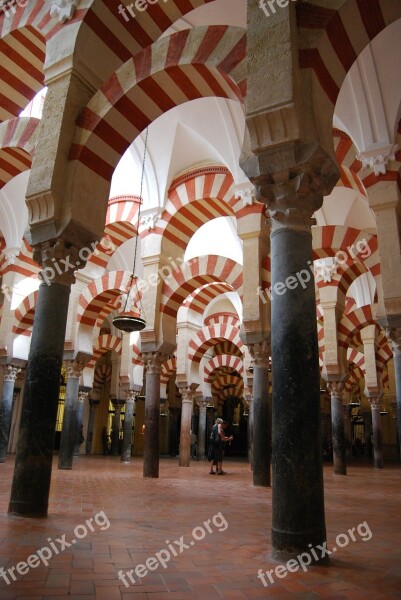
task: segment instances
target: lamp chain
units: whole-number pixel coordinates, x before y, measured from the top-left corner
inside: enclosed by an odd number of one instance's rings
[[[132,270],[130,285],[127,294],[124,308],[124,312],[126,312],[128,302],[134,282],[138,277],[135,275],[138,246],[139,230],[141,210],[143,199],[142,195],[143,191],[143,187],[145,168],[145,164],[147,151],[148,135],[148,128],[146,128],[144,148],[143,158],[142,163],[141,180],[140,185],[140,199],[138,213],[137,230],[137,234],[135,240],[134,260],[133,265],[133,272]],[[140,295],[139,296],[139,301],[141,312],[143,312],[143,308]]]

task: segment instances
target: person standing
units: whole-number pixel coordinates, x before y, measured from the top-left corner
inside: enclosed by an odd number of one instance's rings
[[[223,475],[227,473],[222,469],[222,465],[224,452],[223,442],[230,441],[234,439],[232,435],[228,437],[224,435],[224,431],[227,425],[227,422],[224,422],[221,418],[217,418],[212,430],[211,437],[211,442],[212,446],[209,461],[212,463],[210,467],[210,474],[216,474]],[[216,471],[212,468],[216,465]]]

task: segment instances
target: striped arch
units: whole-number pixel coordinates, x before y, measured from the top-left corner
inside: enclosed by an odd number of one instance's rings
[[[17,117],[44,85],[45,39],[43,33],[39,32],[32,24],[34,15],[46,4],[41,0],[34,3],[30,2],[26,9],[18,9],[18,13],[12,18],[7,18],[3,12],[0,21],[0,78],[1,82],[0,103],[0,122]]]
[[[94,379],[94,388],[100,388],[105,384],[111,381],[112,371],[112,366],[107,364],[102,364],[95,368]]]
[[[97,338],[96,344],[93,353],[93,357],[86,366],[89,368],[93,368],[95,365],[97,360],[106,352],[114,350],[117,354],[121,354],[122,346],[122,338],[109,334],[103,334]]]
[[[88,262],[99,266],[103,268],[107,267],[108,262],[115,251],[124,243],[128,240],[137,235],[137,229],[138,225],[137,220],[138,211],[140,202],[138,197],[134,196],[119,196],[109,200],[106,218],[106,224],[102,240],[97,244],[95,249]]]
[[[35,311],[38,295],[38,290],[34,291],[26,297],[24,299],[15,310],[14,317],[16,322],[17,323],[13,325],[12,332],[17,335],[21,335],[30,336],[32,329]]]
[[[365,358],[364,354],[353,348],[348,348],[347,353],[347,359],[349,363],[351,363],[357,367],[361,369],[361,372],[365,373]]]
[[[200,362],[204,354],[214,346],[214,354],[232,354],[243,359],[244,345],[239,336],[239,329],[227,323],[220,325],[211,325],[203,328],[189,341],[188,360],[195,362]]]
[[[323,277],[319,275],[317,277],[315,271],[315,280],[317,288],[320,290],[327,286],[336,287],[337,289],[337,301],[341,307],[343,305],[345,310],[346,298],[349,289],[353,282],[368,271],[363,263],[359,262],[355,262],[349,257],[346,264],[341,264],[337,265],[337,273],[332,274],[330,282],[325,282]]]
[[[365,375],[364,374],[364,368],[362,371],[361,367],[353,366],[350,370],[348,377],[344,382],[345,390],[351,394],[357,386],[359,390],[359,385],[360,381],[364,379]]]
[[[139,347],[135,344],[133,344],[132,349],[132,355],[133,353],[132,360],[132,364],[137,365],[142,365],[144,364],[142,359],[141,356],[141,351]]]
[[[226,167],[205,167],[179,177],[172,182],[168,195],[168,201],[153,233],[160,233],[164,238],[183,250],[187,247],[189,241],[196,231],[207,222],[215,218],[233,216],[241,200],[236,199],[232,192],[233,177]]]
[[[25,171],[30,169],[35,148],[37,127],[39,123],[39,119],[22,117],[23,118],[14,118],[0,124],[0,189],[14,177]]]
[[[334,110],[339,93],[348,72],[359,55],[370,42],[389,25],[401,17],[401,4],[392,0],[346,0],[338,10],[305,3],[297,3],[297,18],[300,44],[299,61],[301,68],[312,70],[313,76],[316,119],[320,122],[320,129],[326,133],[328,144],[331,136]]]
[[[79,305],[77,313],[77,322],[93,327],[99,324],[100,320],[103,322],[107,315],[115,309],[120,297],[121,293],[126,291],[130,282],[130,273],[123,271],[116,271],[105,274],[100,278],[90,283],[87,288],[83,291],[79,299]]]
[[[218,373],[214,379],[211,387],[212,395],[218,398],[218,399],[222,399],[230,395],[233,396],[243,396],[244,383],[242,377],[238,375],[234,374],[222,373]]]
[[[334,139],[337,159],[339,163],[341,171],[341,184],[357,191],[366,196],[369,188],[381,181],[397,181],[401,167],[401,119],[398,125],[396,139],[396,143],[399,148],[395,155],[395,160],[390,162],[387,166],[386,170],[386,174],[377,176],[373,173],[366,174],[365,170],[361,161],[357,159],[358,151],[350,137],[345,133],[338,130],[334,130]]]
[[[376,314],[377,306],[366,305],[357,309],[343,316],[338,326],[338,345],[348,349],[354,338],[360,331],[362,329],[368,325],[372,324],[376,324]]]
[[[222,294],[233,291],[231,286],[226,283],[209,283],[211,284],[206,284],[198,288],[184,300],[185,306],[190,309],[199,314],[204,314],[206,308],[211,301]]]
[[[242,266],[230,259],[213,255],[208,256],[204,256],[184,262],[179,269],[173,272],[172,277],[163,283],[160,311],[168,316],[175,318],[180,307],[188,296],[192,294],[198,288],[210,283],[223,282],[231,286],[231,291],[236,291],[242,298],[242,285],[243,281]]]
[[[321,226],[312,228],[313,242],[313,260],[333,256],[341,251],[341,260],[345,260],[346,257],[364,264],[367,270],[368,268],[375,278],[380,274],[380,260],[377,236],[368,233],[357,229],[343,226],[334,225],[332,226]]]
[[[77,184],[88,170],[108,183],[120,158],[139,134],[162,114],[183,103],[203,97],[221,97],[242,101],[245,90],[244,82],[246,75],[245,67],[246,35],[243,29],[224,26],[211,26],[188,29],[160,39],[135,56],[127,56],[127,62],[118,69],[94,96],[78,118],[75,137],[69,157],[71,161],[77,161]],[[121,126],[116,128],[120,120]]]
[[[244,366],[243,359],[232,355],[219,355],[214,357],[207,362],[204,367],[204,379],[205,383],[212,383],[216,370],[226,369],[230,371],[235,371],[242,376],[244,372]]]
[[[167,385],[168,382],[172,374],[176,372],[177,368],[177,363],[176,358],[175,356],[170,358],[162,364],[161,369],[160,382],[161,386],[163,384]]]
[[[40,269],[39,265],[33,259],[33,255],[31,247],[25,239],[23,239],[20,251],[17,257],[15,258],[14,263],[4,266],[3,273],[12,272],[17,273],[25,277],[29,277],[38,278],[38,274]]]

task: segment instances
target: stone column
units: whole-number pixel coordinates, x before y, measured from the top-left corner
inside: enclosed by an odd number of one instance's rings
[[[371,407],[372,418],[373,440],[374,467],[378,469],[382,469],[384,465],[383,457],[382,438],[381,416],[380,414],[381,396],[379,397],[370,397],[369,400]]]
[[[345,440],[346,456],[346,460],[351,459],[352,449],[352,426],[350,414],[350,408],[347,404],[343,404],[343,416],[344,426]]]
[[[169,435],[170,455],[175,458],[177,454],[178,444],[178,416],[180,411],[179,407],[169,407]]]
[[[82,362],[76,361],[66,361],[67,374],[66,393],[65,398],[59,457],[58,468],[64,470],[68,470],[72,469],[73,459],[76,441],[76,412],[79,390],[79,382],[84,366]]]
[[[313,156],[307,161],[286,170],[283,165],[284,153],[264,157],[266,161],[275,161],[272,173],[268,177],[260,175],[256,180],[258,197],[264,200],[268,208],[271,224],[272,302],[272,375],[273,387],[272,426],[273,430],[272,451],[272,534],[273,556],[280,560],[286,560],[326,541],[322,462],[320,402],[320,380],[314,276],[312,258],[312,215],[321,207],[324,195],[331,191],[338,173],[331,161],[316,144]],[[255,407],[254,414],[254,470],[256,448],[255,431],[258,415]],[[305,144],[303,148],[306,154],[313,149]],[[254,370],[254,407],[256,401]],[[263,157],[257,157],[260,167]]]
[[[88,398],[89,392],[82,390],[80,390],[78,396],[76,403],[75,420],[75,435],[74,456],[79,456],[80,452],[81,438],[83,417],[85,400]]]
[[[133,390],[128,390],[126,393],[125,416],[124,417],[124,430],[123,445],[121,457],[121,462],[126,463],[130,463],[131,457],[132,438],[133,420],[134,409],[136,396],[140,393]]]
[[[119,441],[120,421],[121,411],[126,401],[119,399],[111,399],[115,412],[113,420],[112,431],[111,448],[111,452],[110,452],[112,456],[118,456],[119,452]]]
[[[38,517],[47,516],[48,503],[51,475],[56,421],[59,397],[60,377],[63,355],[70,289],[74,281],[73,270],[78,265],[82,266],[77,249],[71,246],[66,248],[62,239],[55,242],[46,242],[34,249],[34,257],[42,266],[42,278],[47,283],[42,283],[39,288],[28,361],[14,474],[8,513],[21,516]],[[66,264],[74,266],[68,269]]]
[[[252,471],[253,467],[253,386],[247,385],[245,389],[246,397],[245,401],[248,411],[248,427],[247,431],[248,439],[248,460],[250,464]]]
[[[391,342],[393,351],[393,357],[395,374],[396,394],[396,405],[397,423],[399,451],[400,458],[401,460],[401,329],[386,329],[387,336]]]
[[[143,354],[146,371],[145,415],[144,450],[143,477],[159,478],[159,448],[160,444],[159,440],[160,424],[160,378],[161,366],[167,357],[156,352]]]
[[[14,386],[17,376],[21,369],[11,365],[7,365],[3,367],[3,383],[2,396],[0,402],[0,463],[5,462],[8,447],[10,430],[12,418]]]
[[[258,486],[270,486],[270,458],[271,436],[271,423],[269,417],[269,354],[270,350],[268,342],[264,342],[248,345],[249,350],[253,360],[253,400],[252,404],[253,440],[252,462],[253,470],[253,485]]]
[[[89,412],[88,425],[86,435],[85,451],[87,455],[91,454],[94,428],[95,419],[96,411],[97,406],[100,404],[100,400],[91,398],[89,401]]]
[[[369,459],[372,459],[372,444],[371,440],[373,431],[372,426],[372,410],[360,412],[360,416],[362,416],[364,420],[365,447],[364,455]]]
[[[327,388],[331,396],[331,413],[332,435],[333,459],[334,473],[337,474],[346,475],[346,440],[345,436],[343,412],[342,395],[343,386],[342,382],[335,381],[327,382]]]
[[[199,422],[198,433],[197,440],[198,438],[197,453],[197,458],[199,461],[203,461],[205,457],[206,441],[206,422],[207,404],[206,400],[201,399],[196,401],[199,409]]]
[[[180,390],[182,396],[181,419],[180,439],[179,462],[179,467],[189,467],[190,463],[190,437],[191,423],[193,404],[193,392],[191,387],[181,387]]]

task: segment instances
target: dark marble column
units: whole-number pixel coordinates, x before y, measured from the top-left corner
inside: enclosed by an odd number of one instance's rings
[[[371,460],[373,458],[372,439],[373,435],[372,420],[372,412],[370,409],[368,413],[367,411],[360,412],[360,416],[362,416],[364,420],[365,447],[364,453],[367,458]]]
[[[394,365],[396,390],[396,407],[398,438],[399,451],[400,461],[401,459],[401,329],[387,329],[386,332],[388,338],[392,345]]]
[[[139,393],[132,390],[128,390],[126,394],[126,399],[124,421],[124,430],[123,445],[121,457],[121,462],[126,463],[130,463],[131,457],[132,440],[133,420],[135,401],[136,397]]]
[[[352,428],[350,412],[350,408],[347,404],[343,404],[343,411],[344,429],[345,437],[346,459],[347,461],[351,458],[352,454]]]
[[[160,443],[159,439],[160,429],[160,379],[161,365],[167,357],[159,353],[155,352],[143,354],[146,370],[145,414],[144,451],[143,476],[153,478],[159,478],[159,451]]]
[[[267,183],[259,189],[268,206],[271,224],[272,299],[271,329],[273,398],[272,396],[272,535],[273,557],[284,561],[326,541],[321,441],[320,380],[314,276],[312,258],[312,215],[322,204],[325,185],[321,170],[326,161],[317,153],[312,162],[296,168],[292,176],[283,172],[275,184]],[[254,410],[254,431],[259,416]],[[256,401],[256,385],[254,372],[254,405]],[[254,438],[254,455],[256,443]]]
[[[82,426],[85,401],[87,400],[89,392],[88,391],[80,390],[78,396],[76,403],[75,420],[75,435],[74,456],[78,457],[80,453],[81,439],[81,434],[83,434],[83,430]]]
[[[50,486],[56,421],[59,397],[60,378],[71,284],[74,282],[73,271],[65,268],[65,262],[61,265],[56,262],[68,259],[73,266],[80,264],[78,249],[71,247],[65,247],[62,239],[55,242],[47,242],[36,248],[34,252],[35,259],[42,264],[42,275],[47,283],[40,284],[34,318],[33,328],[24,389],[22,412],[14,474],[9,507],[9,514],[33,517],[47,517],[49,490]]]
[[[179,462],[179,467],[189,467],[190,463],[190,435],[193,404],[193,390],[189,387],[181,387],[180,390],[182,396],[181,419],[180,439]]]
[[[199,423],[197,439],[198,439],[197,452],[197,458],[199,461],[203,461],[205,457],[206,441],[206,421],[207,405],[207,401],[202,399],[198,399],[197,403],[199,410]]]
[[[382,469],[384,465],[383,457],[382,434],[381,417],[380,413],[381,401],[381,396],[379,397],[370,397],[369,400],[371,407],[372,420],[373,438],[374,467],[378,469]]]
[[[79,391],[79,382],[84,366],[82,362],[76,361],[66,361],[67,375],[66,394],[64,404],[64,409],[60,448],[59,457],[58,468],[64,470],[68,470],[72,469],[74,451],[76,440],[76,409]]]
[[[13,406],[13,399],[14,387],[17,376],[21,369],[11,365],[7,365],[3,367],[3,383],[2,396],[0,402],[0,463],[5,462],[8,447],[10,430],[11,426]]]
[[[331,396],[331,413],[332,435],[333,459],[334,473],[337,474],[346,475],[347,471],[346,466],[346,443],[344,423],[342,397],[343,383],[336,381],[327,382],[327,388]]]
[[[252,404],[253,418],[253,446],[252,455],[253,485],[269,487],[271,483],[270,476],[271,423],[269,416],[269,360],[270,348],[268,342],[265,341],[257,344],[248,345],[253,361],[253,400]]]
[[[169,436],[170,454],[173,458],[177,456],[178,446],[178,416],[180,413],[179,407],[169,407]]]
[[[119,452],[119,438],[121,415],[121,410],[125,403],[125,400],[119,399],[111,399],[115,411],[114,415],[111,436],[111,450],[110,454],[113,456],[118,456]]]
[[[86,434],[85,451],[87,455],[91,454],[94,428],[96,409],[100,402],[100,400],[91,398],[89,401],[89,414],[87,430]]]
[[[245,400],[248,412],[248,424],[247,428],[248,442],[248,460],[250,464],[251,470],[253,470],[253,386],[247,385],[245,389],[246,389],[246,398]]]

